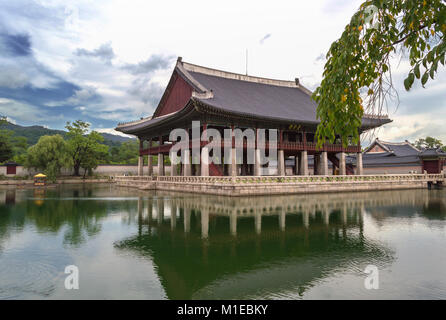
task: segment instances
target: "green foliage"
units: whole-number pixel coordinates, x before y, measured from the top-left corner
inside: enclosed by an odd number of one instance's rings
[[[121,164],[138,164],[139,147],[139,143],[136,139],[122,143],[120,147],[112,147],[110,151],[111,161],[112,163]]]
[[[439,149],[440,148],[446,151],[446,147],[443,144],[441,140],[428,136],[425,138],[421,138],[415,141],[414,145],[418,148],[420,149],[425,148],[435,148]]]
[[[405,1],[401,0],[370,0],[364,2],[353,16],[339,39],[332,44],[328,52],[321,85],[314,91],[313,98],[318,103],[317,116],[320,120],[317,132],[318,146],[322,145],[327,140],[333,142],[338,134],[345,144],[350,136],[355,144],[359,138],[359,130],[364,112],[364,103],[368,112],[380,114],[393,87],[391,78],[390,63],[391,56],[408,52],[409,62],[412,68],[404,82],[405,89],[410,90],[417,78],[423,86],[434,77],[440,64],[445,65],[446,44],[444,35],[446,31],[446,5],[444,0]],[[371,6],[375,6],[377,12],[370,11]]]
[[[108,153],[108,146],[101,144],[104,139],[98,132],[92,131],[87,134],[90,124],[80,120],[78,120],[72,123],[67,122],[66,128],[68,131],[67,136],[68,148],[68,152],[72,160],[74,171],[74,175],[79,176],[81,167],[85,170],[84,177],[86,172],[91,170],[97,167],[101,160],[105,159]]]
[[[4,162],[12,158],[13,156],[13,148],[10,139],[10,135],[8,131],[4,130],[0,130],[0,163]]]
[[[67,144],[61,135],[56,135],[52,136],[42,136],[35,145],[28,148],[25,163],[26,168],[32,168],[38,170],[42,170],[48,177],[49,181],[54,181],[60,174],[61,169],[70,167],[71,163],[71,159],[68,155],[68,148]]]

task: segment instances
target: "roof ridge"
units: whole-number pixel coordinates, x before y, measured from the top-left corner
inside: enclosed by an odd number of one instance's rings
[[[376,139],[383,144],[390,145],[401,146],[406,145],[414,149],[419,152],[422,151],[416,147],[410,142],[406,140],[407,141],[401,142],[389,142],[380,140]]]
[[[177,66],[181,65],[185,71],[195,72],[218,77],[249,82],[256,83],[264,84],[282,87],[296,88],[301,90],[306,94],[310,95],[313,93],[311,91],[302,85],[296,80],[294,81],[273,79],[269,78],[255,76],[245,75],[238,73],[221,70],[198,65],[182,61],[181,56],[177,62]]]

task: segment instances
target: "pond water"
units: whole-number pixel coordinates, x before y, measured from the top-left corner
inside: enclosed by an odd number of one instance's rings
[[[159,192],[146,192],[109,185],[68,185],[50,189],[0,189],[0,299],[289,299],[446,299],[446,190],[420,190],[235,198]],[[75,265],[79,271],[79,290],[65,289],[65,267]],[[379,289],[367,289],[365,284],[372,275]],[[376,266],[375,272],[369,275],[364,272],[368,265]]]

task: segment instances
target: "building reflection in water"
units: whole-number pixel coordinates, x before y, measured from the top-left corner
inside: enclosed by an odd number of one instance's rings
[[[413,208],[407,214],[427,213],[427,209],[434,206],[433,210],[446,204],[441,197],[437,197],[434,191],[407,191],[383,193],[366,193],[234,198],[211,196],[206,197],[158,192],[138,199],[139,231],[138,235],[114,244],[121,250],[130,250],[137,254],[152,259],[168,297],[174,299],[271,297],[287,290],[303,293],[319,280],[339,272],[362,272],[367,264],[373,264],[383,268],[394,259],[392,250],[386,244],[364,236],[364,214],[378,222],[392,215],[395,208]],[[438,218],[444,219],[444,211]]]

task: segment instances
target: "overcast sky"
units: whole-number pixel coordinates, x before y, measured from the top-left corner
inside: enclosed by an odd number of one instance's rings
[[[331,43],[338,38],[354,12],[362,1],[351,0],[273,1],[183,1],[81,0],[73,4],[67,1],[51,0],[0,0],[0,113],[21,125],[37,124],[59,129],[64,127],[66,121],[82,119],[91,123],[93,128],[103,131],[111,131],[118,122],[131,120],[152,114],[168,81],[177,57],[182,56],[184,61],[239,73],[245,73],[245,54],[248,49],[248,71],[250,75],[291,80],[297,77],[310,89],[316,88],[321,78],[326,53]],[[403,91],[402,80],[408,69],[405,63],[395,66],[395,78],[400,95],[400,106],[390,106],[389,115],[395,121],[374,133],[382,140],[397,141],[431,135],[441,138],[446,142],[446,76],[443,67],[437,80],[427,85],[425,90],[417,85],[409,94]]]

